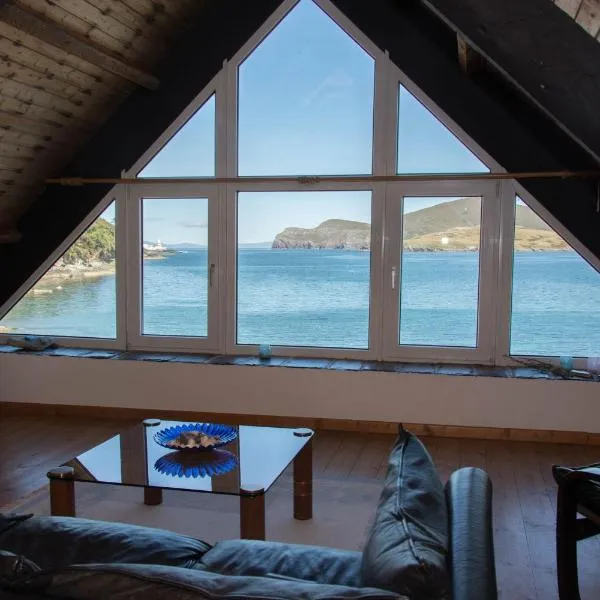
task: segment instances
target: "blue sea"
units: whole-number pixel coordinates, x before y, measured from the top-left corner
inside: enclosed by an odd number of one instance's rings
[[[338,250],[277,250],[253,248],[239,250],[237,343],[354,348],[368,348],[370,253]],[[511,350],[513,354],[537,355],[600,356],[600,275],[574,252],[521,252],[515,254]],[[405,253],[403,259],[399,341],[403,344],[465,346],[475,346],[477,333],[478,254],[466,252],[414,253]],[[188,250],[157,260],[145,260],[143,270],[143,331],[148,335],[205,336],[207,332],[207,257],[205,250]],[[115,337],[115,276],[108,275],[81,282],[65,283],[51,294],[26,296],[0,323],[21,333],[93,337]]]

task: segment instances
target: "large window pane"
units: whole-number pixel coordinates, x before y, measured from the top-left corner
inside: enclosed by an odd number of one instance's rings
[[[489,168],[484,164],[442,123],[404,87],[400,86],[399,97],[397,172],[401,174],[420,173],[436,173],[489,172]]]
[[[19,334],[29,334],[73,337],[116,338],[115,219],[114,204],[111,204],[0,322],[0,332]]]
[[[216,151],[215,130],[215,97],[214,95],[196,111],[196,112],[155,155],[138,174],[139,177],[151,178],[166,177],[211,177],[215,175],[215,155]]]
[[[145,198],[142,205],[143,221],[143,310],[142,333],[146,335],[206,337],[208,328],[208,200],[204,198]]]
[[[341,348],[368,348],[369,305],[371,193],[362,191],[345,192],[245,192],[238,195],[237,342],[241,344],[260,344]]]
[[[511,333],[510,354],[519,355],[564,356],[600,356],[600,275],[539,217],[518,198],[516,205]]]
[[[310,0],[301,0],[244,62],[239,68],[238,139],[239,156],[238,169],[241,176],[372,173],[372,157],[374,76],[374,60],[328,16]]]
[[[453,198],[408,198],[404,199],[403,218],[403,242],[400,295],[400,344],[430,346],[477,347],[481,204],[481,197]]]

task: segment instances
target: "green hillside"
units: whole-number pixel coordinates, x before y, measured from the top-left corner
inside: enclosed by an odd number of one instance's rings
[[[474,250],[479,248],[479,230],[481,215],[481,201],[477,198],[462,198],[457,200],[418,210],[404,216],[404,248],[417,251],[460,250]],[[337,219],[330,219],[313,228],[289,227],[277,235],[272,244],[272,248],[330,248],[364,250],[370,248],[370,225],[362,222]],[[515,248],[519,250],[561,250],[568,249],[568,245],[541,219],[527,207],[519,205],[516,208],[516,225]]]
[[[115,226],[103,218],[98,218],[65,253],[61,258],[59,262],[63,265],[86,264],[97,262],[110,262],[114,260],[116,251],[115,236]]]

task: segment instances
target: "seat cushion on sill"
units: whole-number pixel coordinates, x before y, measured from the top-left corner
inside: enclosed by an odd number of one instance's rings
[[[600,515],[600,484],[592,481],[582,481],[577,484],[575,491],[578,503],[588,511],[596,515]],[[573,468],[555,465],[552,468],[553,476],[557,484],[561,485],[570,472],[585,468],[585,466]]]
[[[266,576],[281,576],[327,584],[333,584],[354,587],[359,587],[361,583],[360,567],[362,555],[358,552],[338,550],[323,547],[273,542],[242,540],[229,540],[219,542],[203,556],[201,563],[203,567],[210,571],[228,575]]]
[[[410,600],[384,590],[320,584],[284,578],[230,576],[191,569],[150,565],[95,564],[91,565],[75,565],[39,575],[50,579],[43,592],[52,598],[67,598],[71,600],[87,600],[99,598],[109,598],[117,600],[163,600],[170,598],[181,600],[221,599],[296,600]]]
[[[73,564],[110,562],[156,564],[192,567],[198,563],[211,546],[193,538],[159,529],[125,524],[66,517],[35,516],[20,522],[0,534],[0,548],[28,558],[44,569],[55,568]]]
[[[450,597],[450,584],[447,566],[448,544],[448,516],[444,489],[429,454],[421,442],[409,432],[402,430],[390,454],[388,469],[376,516],[363,552],[362,565],[362,584],[386,589],[415,598],[440,599]]]

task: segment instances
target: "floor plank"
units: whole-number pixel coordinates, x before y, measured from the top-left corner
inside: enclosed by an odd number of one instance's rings
[[[487,470],[493,482],[493,505],[494,535],[499,593],[500,600],[557,600],[554,536],[556,513],[556,487],[550,470],[553,464],[577,465],[600,461],[600,453],[596,449],[582,446],[441,438],[421,438],[435,462],[441,478],[445,481],[453,471],[463,466],[475,466]],[[0,419],[0,506],[12,503],[46,484],[46,471],[110,437],[132,424],[122,420],[88,420],[56,417],[32,418],[11,416]],[[313,441],[315,478],[340,479],[381,482],[387,469],[387,459],[394,440],[393,435],[340,432],[318,432]],[[600,597],[600,574],[597,567],[600,556],[600,536],[579,543],[580,580],[583,600]],[[291,477],[291,466],[285,476]]]

